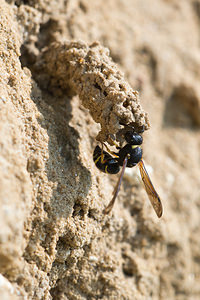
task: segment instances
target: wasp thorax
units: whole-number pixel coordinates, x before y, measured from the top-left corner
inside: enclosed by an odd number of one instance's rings
[[[119,156],[118,161],[120,166],[122,166],[125,158],[128,157],[127,167],[134,167],[142,158],[142,149],[138,146],[134,147],[136,146],[130,144],[126,144],[119,152]]]

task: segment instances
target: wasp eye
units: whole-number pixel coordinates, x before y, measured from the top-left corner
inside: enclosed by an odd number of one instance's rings
[[[134,133],[130,131],[128,131],[124,134],[126,135],[124,136],[127,143],[133,145],[141,145],[143,141],[143,139],[141,135],[139,134]]]

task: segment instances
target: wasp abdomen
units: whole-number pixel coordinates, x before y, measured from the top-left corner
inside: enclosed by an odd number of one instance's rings
[[[108,152],[104,151],[103,152],[99,146],[96,146],[96,147],[93,154],[93,159],[95,164],[98,169],[105,173],[113,174],[117,174],[120,170],[120,167],[117,159],[113,158]]]

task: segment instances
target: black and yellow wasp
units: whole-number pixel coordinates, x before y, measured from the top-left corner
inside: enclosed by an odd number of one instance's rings
[[[127,143],[124,147],[117,147],[118,152],[112,152],[107,148],[109,153],[105,151],[98,146],[94,149],[93,158],[94,162],[98,169],[105,173],[113,174],[117,174],[122,166],[122,170],[120,175],[116,186],[114,190],[113,198],[108,205],[104,210],[104,214],[108,214],[111,210],[113,206],[120,189],[121,184],[124,173],[126,167],[132,168],[138,164],[142,180],[146,191],[152,205],[159,219],[162,215],[162,206],[160,198],[155,189],[148,174],[142,159],[142,150],[141,146],[143,141],[141,134],[137,133],[132,129],[128,129],[124,134],[124,138]]]

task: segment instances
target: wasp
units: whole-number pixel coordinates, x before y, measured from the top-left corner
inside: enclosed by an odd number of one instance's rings
[[[140,173],[146,192],[153,207],[156,213],[159,218],[161,217],[163,212],[161,200],[154,187],[145,167],[142,157],[143,154],[141,146],[143,142],[143,139],[141,134],[129,129],[124,134],[124,138],[127,144],[122,147],[116,146],[118,152],[114,152],[110,151],[106,145],[102,144],[102,150],[98,145],[95,149],[93,155],[93,159],[96,166],[99,170],[105,173],[112,174],[118,174],[121,168],[121,172],[113,194],[113,198],[103,212],[104,214],[108,214],[112,209],[120,189],[121,184],[125,169],[127,167],[131,168],[137,165],[139,166]],[[103,150],[103,145],[105,145],[109,153]]]

